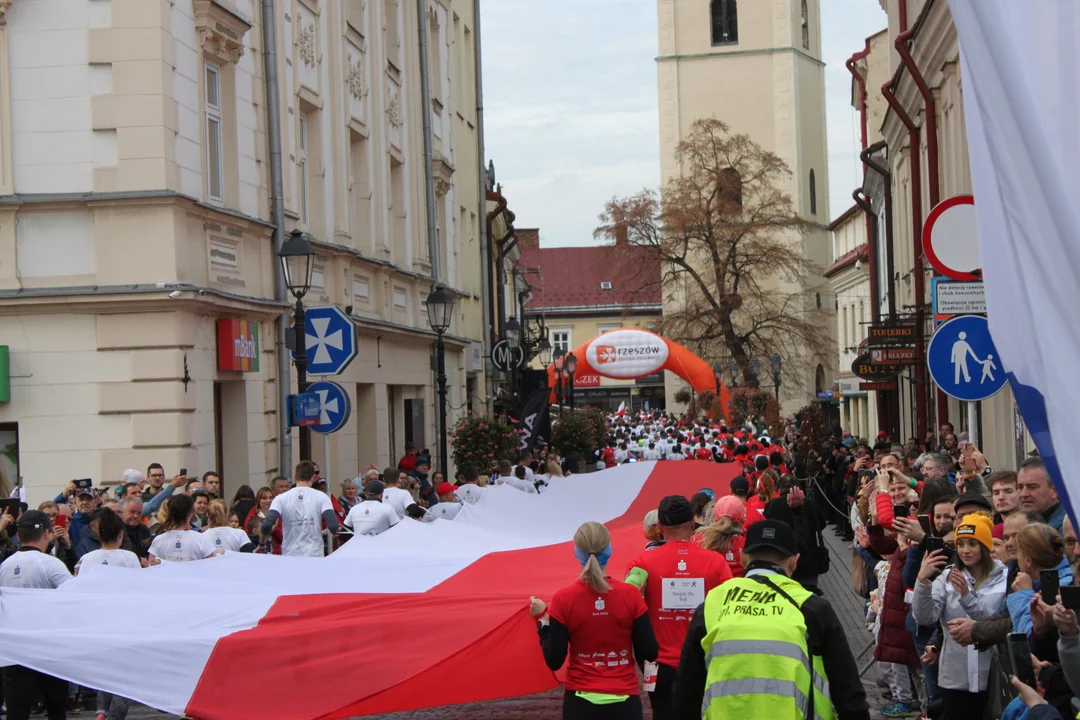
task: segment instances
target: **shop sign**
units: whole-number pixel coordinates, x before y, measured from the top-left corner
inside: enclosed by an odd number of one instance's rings
[[[219,319],[217,323],[218,339],[218,369],[227,371],[254,372],[259,371],[259,323],[234,319]]]
[[[916,364],[915,353],[914,347],[889,347],[887,348],[874,348],[869,351],[870,358],[872,363],[881,364],[889,364],[912,365]]]
[[[876,381],[874,382],[866,382],[862,383],[863,390],[870,391],[891,391],[897,389],[897,383],[894,381]]]
[[[901,368],[899,364],[884,364],[874,363],[871,359],[869,354],[864,354],[859,356],[853,361],[851,369],[854,374],[862,379],[872,381],[889,380],[899,374]],[[868,389],[864,382],[863,389]]]
[[[904,345],[914,343],[916,339],[916,327],[912,324],[889,322],[873,324],[869,325],[867,338],[869,347],[877,347],[889,345]]]
[[[592,373],[590,374],[576,374],[574,377],[574,387],[577,388],[600,387],[600,375],[596,373]]]

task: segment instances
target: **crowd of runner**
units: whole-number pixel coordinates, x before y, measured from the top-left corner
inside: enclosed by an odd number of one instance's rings
[[[869,670],[883,695],[878,712],[885,717],[994,718],[1074,717],[1080,680],[1080,633],[1073,607],[1080,606],[1073,566],[1080,558],[1075,531],[1038,456],[1029,457],[1017,471],[991,469],[981,451],[946,425],[939,436],[895,444],[882,432],[872,443],[839,431],[806,449],[793,422],[782,438],[771,438],[760,420],[734,429],[712,422],[644,412],[609,416],[607,438],[590,458],[560,458],[542,445],[484,468],[461,467],[453,481],[432,470],[431,455],[410,446],[395,466],[370,470],[333,487],[314,462],[300,462],[291,478],[278,477],[257,490],[244,485],[226,499],[218,473],[168,476],[161,464],[125,471],[122,482],[108,489],[73,480],[56,498],[28,510],[9,500],[0,519],[0,587],[55,587],[96,565],[143,568],[161,563],[199,560],[230,551],[320,557],[347,542],[384,532],[402,522],[449,522],[496,484],[534,495],[579,475],[625,463],[690,460],[733,464],[737,473],[728,488],[704,487],[691,497],[669,496],[644,517],[641,550],[626,569],[609,569],[610,538],[602,524],[586,523],[574,538],[583,577],[550,599],[532,598],[545,660],[555,670],[569,658],[565,718],[640,718],[639,670],[656,719],[790,715],[789,700],[821,717],[868,718],[870,704],[859,678]],[[99,718],[119,720],[128,712],[125,699],[69,684],[16,665],[2,670],[8,718],[44,712],[53,718],[95,707]],[[859,670],[834,610],[823,597],[818,583],[832,562],[851,563],[853,591],[865,601],[865,620],[874,637],[873,664]],[[801,632],[800,663],[782,677],[752,657],[789,644]],[[851,545],[850,556],[836,557],[823,538],[827,523]],[[754,683],[793,682],[782,703]],[[767,599],[774,617],[767,623],[756,612]],[[799,608],[798,623],[785,608]]]

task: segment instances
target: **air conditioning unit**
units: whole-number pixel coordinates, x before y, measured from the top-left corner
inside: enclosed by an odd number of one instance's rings
[[[601,282],[601,289],[604,290],[612,290],[612,283],[610,282]]]

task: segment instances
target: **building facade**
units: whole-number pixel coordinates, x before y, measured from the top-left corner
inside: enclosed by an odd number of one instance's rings
[[[864,348],[871,307],[865,213],[857,206],[853,206],[831,223],[833,262],[824,274],[832,286],[836,310],[837,368],[834,392],[838,406],[840,427],[860,437],[874,437],[879,430],[876,403],[862,387],[862,381],[852,372],[852,364]]]
[[[260,486],[280,471],[279,443],[297,441],[278,432],[277,318],[287,307],[276,297],[262,4],[256,0],[0,0],[0,335],[11,350],[12,400],[0,406],[0,431],[16,437],[18,468],[33,503],[52,495],[72,477],[93,477],[96,484],[118,483],[123,469],[160,461],[168,472],[219,470],[229,493],[241,484]],[[434,281],[445,283],[460,299],[446,340],[451,414],[484,399],[483,365],[474,362],[472,348],[485,334],[479,234],[486,220],[478,159],[475,21],[471,2],[431,0],[426,7],[430,71],[437,243],[429,245],[426,224],[417,6],[400,0],[279,0],[275,17],[286,228],[308,232],[318,253],[307,305],[336,305],[349,311],[359,328],[359,354],[339,377],[352,402],[352,419],[330,439],[328,456],[316,435],[312,453],[335,482],[397,459],[407,441],[434,448],[436,431],[430,332],[423,303]]]
[[[935,328],[931,282],[934,273],[922,252],[922,228],[929,213],[939,201],[972,192],[963,110],[964,97],[957,37],[947,3],[935,0],[880,0],[888,15],[888,29],[869,38],[864,49],[851,58],[854,106],[865,115],[864,156],[874,164],[866,167],[863,191],[875,213],[869,242],[871,271],[877,279],[877,298],[866,297],[876,309],[876,319],[914,322],[925,347]],[[1016,467],[1032,446],[1008,387],[991,398],[969,406],[942,394],[925,371],[925,350],[899,375],[896,390],[878,394],[881,421],[896,424],[900,439],[934,433],[946,422],[975,439],[994,468]]]
[[[777,187],[791,198],[797,211],[810,228],[805,237],[792,239],[816,269],[809,278],[806,296],[828,315],[828,305],[820,301],[830,288],[819,274],[829,265],[828,181],[825,121],[824,64],[821,58],[820,0],[710,0],[658,0],[659,54],[658,77],[662,179],[679,175],[674,149],[698,119],[714,117],[728,124],[732,133],[747,134],[756,143],[785,161],[793,173],[779,182]],[[833,375],[831,352],[820,355],[785,359],[785,377],[780,398],[785,412],[793,412],[814,399]],[[665,288],[664,307],[678,307],[681,301],[676,288]],[[678,385],[668,384],[669,407]],[[822,333],[831,333],[830,319],[823,322]]]
[[[622,328],[656,329],[661,322],[660,266],[645,249],[621,248],[618,252],[607,246],[540,248],[539,229],[518,229],[517,236],[522,249],[518,268],[528,299],[524,306],[524,321],[543,327],[553,350],[566,353],[606,332]],[[608,411],[616,411],[622,402],[629,410],[666,408],[665,371],[656,374],[634,380],[609,378],[598,375],[577,375],[574,381],[575,406],[596,406]],[[544,369],[538,356],[529,363],[533,369]]]

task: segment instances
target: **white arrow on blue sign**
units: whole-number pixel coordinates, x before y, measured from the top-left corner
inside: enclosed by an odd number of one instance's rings
[[[962,401],[980,401],[995,395],[1007,382],[1006,373],[992,339],[986,317],[973,315],[966,315],[953,318],[942,324],[934,334],[927,349],[927,360],[930,372],[936,384],[948,395]]]
[[[308,388],[306,392],[317,394],[320,400],[321,412],[319,424],[310,426],[311,430],[325,434],[336,432],[346,424],[351,414],[351,404],[348,394],[342,386],[336,383],[327,381],[312,383]]]
[[[356,326],[348,315],[334,306],[319,306],[305,309],[306,339],[306,352],[308,360],[307,374],[317,376],[338,375],[345,369],[357,354],[357,337]]]

